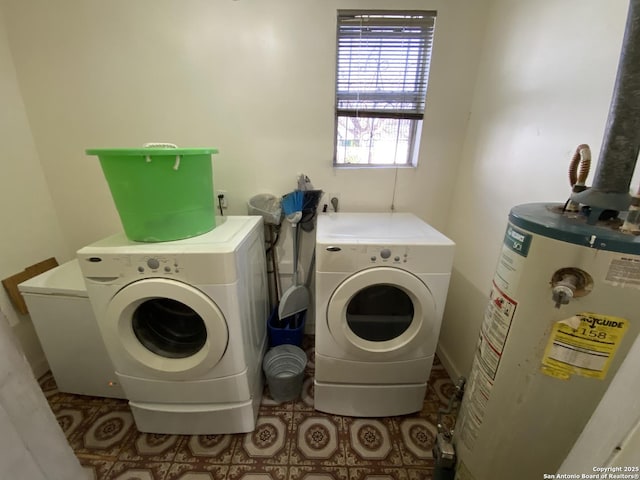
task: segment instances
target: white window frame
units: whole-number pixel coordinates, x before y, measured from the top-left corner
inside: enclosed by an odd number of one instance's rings
[[[436,11],[338,10],[337,32],[335,119],[333,166],[339,168],[416,167],[425,106],[436,16]]]

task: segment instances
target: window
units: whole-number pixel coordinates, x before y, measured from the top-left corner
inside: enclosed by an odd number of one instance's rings
[[[398,12],[386,11],[355,11],[339,10],[338,14],[337,31],[336,116],[335,166],[415,166],[425,105],[436,13],[419,11]]]

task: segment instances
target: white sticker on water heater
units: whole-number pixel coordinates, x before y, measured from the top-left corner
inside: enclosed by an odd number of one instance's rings
[[[480,430],[496,376],[517,306],[517,302],[504,293],[496,284],[497,279],[494,278],[489,300],[482,325],[470,377],[466,386],[465,399],[456,430],[460,439],[470,451],[473,449]]]
[[[640,259],[636,256],[622,256],[612,259],[605,278],[605,282],[614,286],[635,288],[640,289]]]
[[[494,283],[503,291],[508,294],[513,295],[517,290],[519,283],[523,266],[525,262],[525,259],[512,251],[509,247],[503,245],[500,257],[499,257],[494,279]]]
[[[532,244],[533,236],[525,231],[520,230],[509,223],[506,231],[501,252],[496,269],[494,281],[499,288],[508,295],[513,295],[517,290],[521,275],[522,270]]]
[[[481,329],[481,339],[484,340],[484,347],[479,350],[480,359],[485,368],[486,372],[490,378],[495,379],[498,367],[506,341],[514,316],[517,305],[517,302],[501,291],[496,284],[494,279]]]

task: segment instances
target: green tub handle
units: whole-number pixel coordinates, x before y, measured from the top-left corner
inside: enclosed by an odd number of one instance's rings
[[[151,142],[143,144],[143,148],[168,148],[166,149],[178,148],[177,144],[162,142]],[[180,165],[180,155],[176,155],[176,160],[174,164],[173,169],[177,171]],[[152,161],[150,155],[146,155],[146,162],[148,163]]]

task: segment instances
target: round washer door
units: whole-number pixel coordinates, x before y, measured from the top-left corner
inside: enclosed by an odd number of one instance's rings
[[[333,338],[345,351],[363,359],[378,357],[387,358],[402,354],[412,349],[423,347],[432,332],[436,317],[435,302],[429,289],[418,277],[401,269],[382,267],[361,271],[344,280],[336,289],[329,300],[327,308],[327,320],[329,329]]]
[[[124,287],[112,298],[107,308],[106,316],[107,322],[101,326],[109,350],[116,353],[113,359],[117,372],[127,374],[127,360],[135,364],[135,370],[142,366],[159,378],[165,375],[172,378],[197,375],[207,372],[219,362],[226,351],[229,335],[224,315],[214,302],[198,289],[178,281],[167,279],[154,278],[140,280]]]

